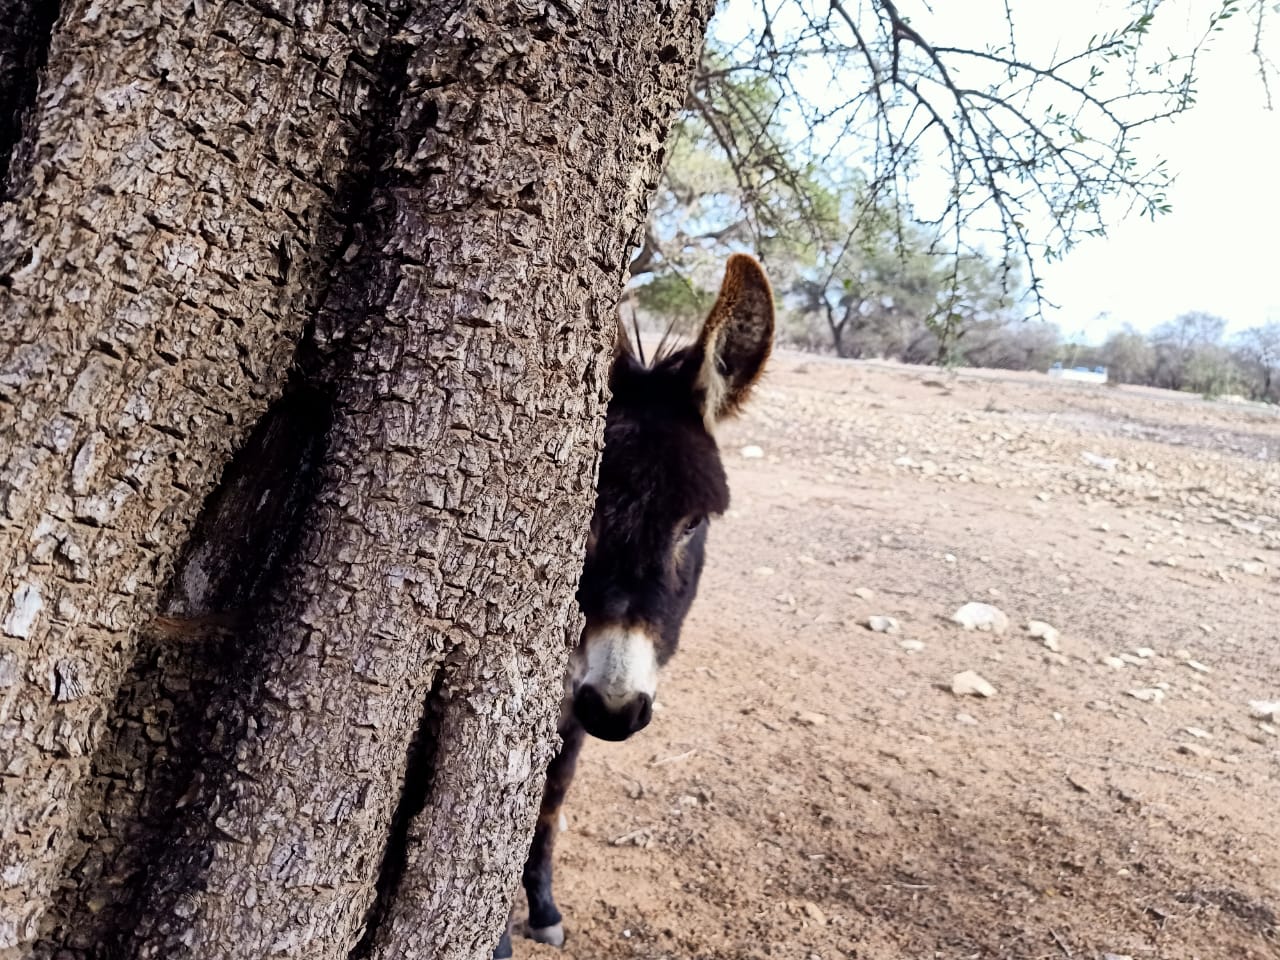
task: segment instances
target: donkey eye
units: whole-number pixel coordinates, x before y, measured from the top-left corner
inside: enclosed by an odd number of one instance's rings
[[[692,536],[702,524],[705,518],[700,516],[696,516],[687,521],[681,532],[682,540]]]

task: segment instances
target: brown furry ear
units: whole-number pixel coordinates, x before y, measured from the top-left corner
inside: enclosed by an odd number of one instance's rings
[[[697,384],[704,394],[703,415],[709,430],[718,421],[734,414],[742,407],[762,372],[772,348],[775,321],[772,289],[761,265],[751,256],[736,254],[729,258],[718,298],[705,321],[697,344],[703,356]]]

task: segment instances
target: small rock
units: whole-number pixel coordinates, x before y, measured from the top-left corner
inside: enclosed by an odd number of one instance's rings
[[[1131,653],[1122,653],[1119,658],[1123,662],[1130,665],[1142,667],[1147,665],[1147,661]]]
[[[1201,728],[1195,727],[1183,727],[1183,732],[1197,739],[1209,739],[1213,736],[1211,733]]]
[[[1138,688],[1127,691],[1128,695],[1143,702],[1158,703],[1162,701],[1165,697],[1165,692],[1158,688]]]
[[[984,678],[973,671],[964,671],[954,676],[951,682],[951,692],[958,696],[977,696],[985,698],[989,698],[995,695],[996,689]]]
[[[1072,774],[1067,774],[1065,778],[1068,784],[1074,789],[1082,793],[1091,793],[1092,791],[1089,786],[1076,778]]]
[[[740,450],[740,456],[744,459],[758,459],[763,458],[764,452],[761,447],[754,445],[745,445]]]
[[[1257,700],[1249,702],[1250,715],[1256,719],[1263,720],[1276,721],[1280,720],[1280,701],[1270,701]]]
[[[978,721],[971,714],[960,712],[955,715],[955,721],[964,725],[977,725]]]
[[[873,590],[865,587],[860,587],[853,590],[853,594],[861,600],[868,601],[874,598],[875,594]]]
[[[821,726],[827,722],[827,717],[820,713],[805,711],[797,711],[793,717],[795,721],[803,725],[810,726]]]
[[[1126,665],[1124,660],[1118,657],[1112,656],[1105,656],[1099,661],[1103,664],[1114,669],[1123,669]]]
[[[1185,661],[1191,659],[1191,655],[1189,651],[1183,648],[1179,648],[1170,655],[1174,658],[1181,661]]]
[[[867,618],[866,623],[867,628],[873,632],[891,634],[895,634],[900,632],[900,624],[895,618],[887,616],[872,616]]]
[[[1150,659],[1156,656],[1154,649],[1147,647],[1138,647],[1132,652],[1137,656],[1143,659]]]
[[[1209,758],[1213,756],[1212,750],[1202,745],[1194,743],[1184,743],[1179,745],[1177,749],[1179,753],[1204,758]]]
[[[753,570],[754,575],[761,577],[769,577],[774,575],[775,571],[773,568],[766,566],[760,566]]]
[[[1264,576],[1267,571],[1266,564],[1258,561],[1246,561],[1239,564],[1239,568],[1242,573],[1251,576]]]
[[[814,903],[810,901],[803,901],[803,907],[804,913],[814,922],[819,925],[825,925],[826,919],[824,912]]]
[[[1047,502],[1051,499],[1051,495],[1047,492],[1042,491],[1036,494],[1036,499],[1042,502]]]
[[[899,647],[909,653],[917,653],[923,651],[926,645],[920,640],[908,640],[899,641]]]
[[[1185,665],[1196,672],[1206,674],[1211,672],[1211,668],[1193,659],[1184,660]]]
[[[1082,459],[1089,464],[1107,472],[1113,472],[1116,468],[1119,462],[1116,458],[1109,458],[1087,451],[1081,453]]]
[[[950,564],[954,564],[958,561],[955,555],[950,553],[946,553],[943,557],[944,562]]]
[[[1046,622],[1037,620],[1032,620],[1027,623],[1026,628],[1030,636],[1041,641],[1046,648],[1054,652],[1060,652],[1060,645],[1059,641],[1060,635],[1058,630]]]
[[[1001,610],[993,605],[977,602],[970,602],[959,608],[952,616],[951,620],[967,630],[976,630],[1001,634],[1006,633],[1009,625],[1008,616]]]

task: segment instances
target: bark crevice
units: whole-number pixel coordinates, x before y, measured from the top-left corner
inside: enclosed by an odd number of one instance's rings
[[[450,663],[447,657],[437,675],[423,708],[418,731],[409,747],[402,789],[391,820],[375,887],[375,899],[369,910],[360,941],[350,952],[347,960],[367,960],[372,954],[377,932],[398,892],[408,860],[408,846],[412,822],[423,810],[432,787],[441,727],[441,698],[446,686]]]
[[[0,0],[0,84],[0,203],[9,197],[12,183],[21,176],[21,143],[27,116],[37,94],[40,75],[46,64],[54,26],[61,11],[61,0]]]

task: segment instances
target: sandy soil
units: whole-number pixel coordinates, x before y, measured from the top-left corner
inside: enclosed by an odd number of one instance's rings
[[[570,938],[563,953],[518,940],[518,958],[910,958],[1280,958],[1280,735],[1250,715],[1249,702],[1280,697],[1280,415],[1149,390],[1061,384],[1043,377],[852,363],[781,354],[747,414],[721,437],[735,505],[712,529],[708,569],[677,658],[665,672],[653,726],[624,745],[588,742],[557,851],[558,894]],[[948,619],[966,601],[995,603],[1012,621],[1006,635],[965,631]],[[976,670],[998,691],[989,700],[952,694],[953,675]],[[1035,617],[1062,631],[1058,654],[1023,629]],[[897,618],[900,634],[874,633],[863,625],[871,614]],[[1128,693],[1155,689],[1158,703]]]

